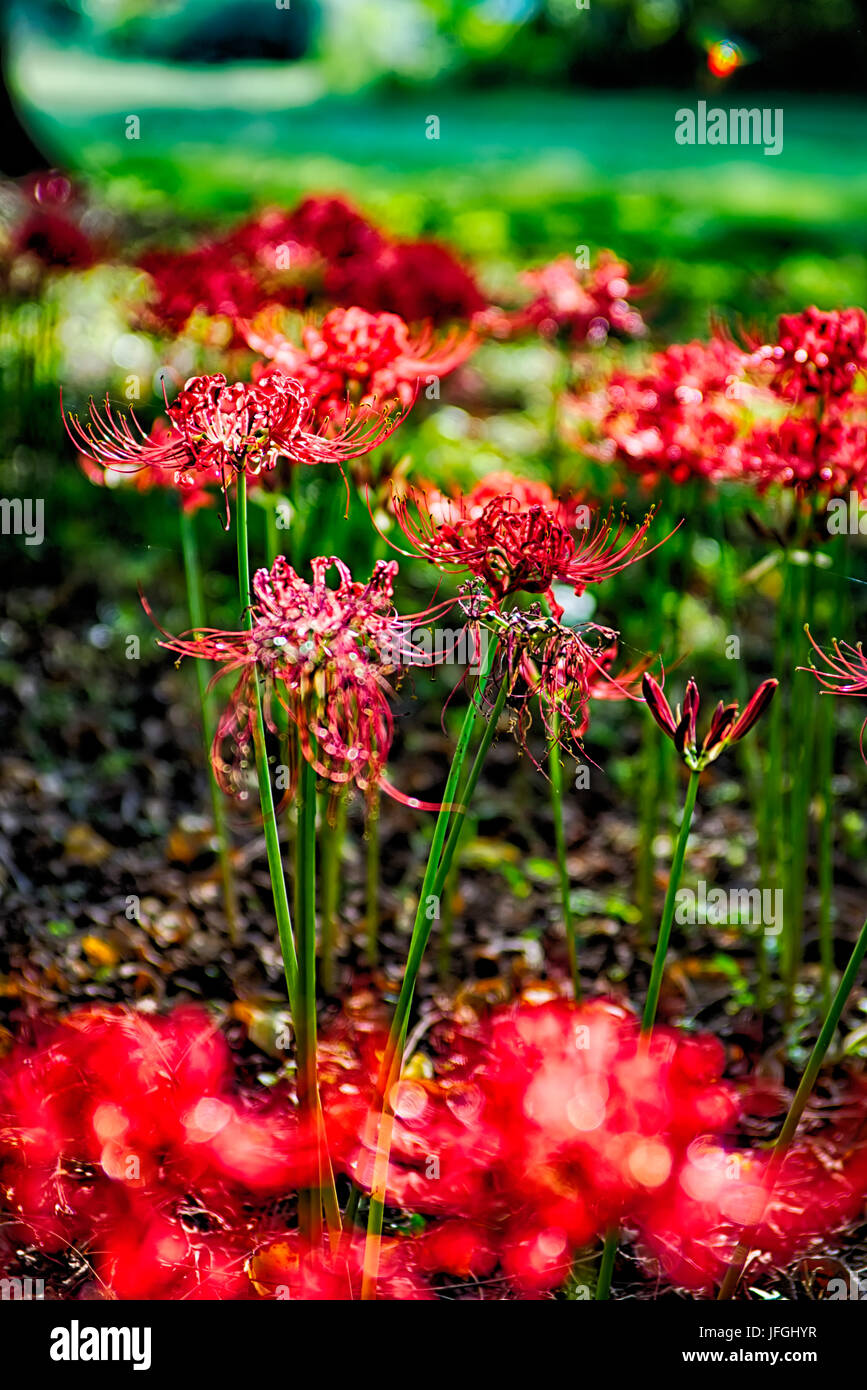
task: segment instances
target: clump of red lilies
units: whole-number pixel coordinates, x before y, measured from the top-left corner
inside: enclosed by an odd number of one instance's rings
[[[477,339],[470,333],[454,332],[438,341],[428,327],[414,334],[398,314],[373,313],[356,306],[331,310],[319,324],[307,324],[301,331],[301,345],[297,345],[283,333],[272,310],[243,326],[247,344],[277,368],[302,384],[320,419],[337,419],[352,398],[369,407],[395,398],[405,409],[413,404],[421,379],[433,382],[453,371],[470,355]]]
[[[417,1216],[414,1234],[396,1232],[382,1241],[379,1296],[421,1300],[469,1286],[483,1296],[531,1298],[549,1294],[566,1284],[574,1256],[613,1221],[628,1222],[665,1277],[679,1285],[704,1289],[719,1279],[737,1233],[764,1210],[767,1156],[729,1142],[752,1090],[722,1081],[725,1053],[717,1040],[658,1029],[648,1043],[624,1008],[603,999],[578,1008],[543,991],[474,1021],[444,1021],[435,1032],[429,1064],[397,1083],[388,1205]],[[31,1020],[29,1034],[0,1064],[0,1182],[7,1219],[2,1239],[57,1258],[70,1251],[87,1266],[89,1295],[133,1299],[349,1299],[361,1296],[364,1245],[350,1231],[339,1241],[311,1244],[295,1228],[294,1194],[314,1179],[315,1147],[284,1082],[269,1091],[238,1083],[233,1053],[204,1011],[184,1005],[167,1016],[97,1006],[73,1012],[59,1023]],[[855,1215],[867,1189],[867,1147],[842,1131],[791,1151],[754,1247],[767,1258],[789,1259]],[[332,1156],[339,1170],[366,1187],[375,1159],[360,1140],[383,1036],[360,1019],[340,1024],[322,1043],[320,1067]],[[863,1101],[853,1096],[849,1116],[863,1111]]]
[[[674,345],[652,356],[645,370],[634,373],[615,366],[603,384],[570,404],[581,431],[578,447],[603,460],[620,462],[651,484],[666,475],[680,484],[694,477],[707,481],[745,481],[765,491],[774,486],[790,488],[803,497],[827,496],[850,487],[865,493],[864,457],[867,434],[862,383],[867,372],[867,318],[860,308],[824,311],[812,306],[801,313],[781,315],[775,333],[764,340],[751,333],[741,347],[718,329],[709,342]]]
[[[213,765],[220,784],[229,792],[243,786],[242,768],[253,744],[255,712],[254,683],[260,675],[264,683],[264,716],[269,729],[278,732],[273,709],[279,705],[297,732],[299,752],[321,777],[338,786],[353,783],[365,791],[378,785],[418,808],[423,804],[400,794],[384,778],[393,732],[389,681],[407,666],[427,664],[427,654],[412,641],[417,624],[452,606],[448,601],[427,613],[399,617],[393,604],[397,562],[378,561],[368,582],[355,581],[345,563],[337,557],[318,557],[311,562],[312,581],[303,580],[281,555],[270,569],[255,573],[249,629],[237,632],[197,631],[180,638],[166,636],[162,645],[179,654],[217,663],[216,679],[239,675],[228,706],[218,723],[213,750]],[[326,582],[330,570],[337,571],[337,587]],[[222,752],[227,742],[232,752],[227,763]]]
[[[190,378],[173,403],[165,408],[168,426],[148,436],[134,417],[116,416],[107,399],[104,416],[91,404],[89,421],[83,425],[75,415],[65,417],[67,428],[80,453],[93,462],[116,471],[159,468],[171,473],[180,488],[196,486],[197,478],[218,476],[225,492],[236,474],[254,475],[274,469],[281,459],[292,465],[333,465],[339,467],[347,460],[369,452],[397,428],[405,412],[369,409],[361,410],[334,432],[313,421],[313,408],[300,383],[275,371],[257,383],[229,382],[222,373]]]

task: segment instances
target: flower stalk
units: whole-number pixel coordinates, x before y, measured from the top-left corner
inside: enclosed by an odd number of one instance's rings
[[[224,908],[230,942],[236,946],[240,938],[237,891],[231,857],[231,850],[223,794],[216,781],[210,759],[210,752],[216,726],[215,715],[203,664],[196,662],[195,666],[204,735],[207,774],[209,784],[215,835],[217,840]],[[200,558],[195,528],[195,514],[182,508],[178,511],[191,626],[197,630],[205,626],[205,615]]]
[[[484,715],[482,701],[497,651],[497,642],[488,642],[477,685],[464,718],[435,826],[414,922],[402,984],[380,1068],[374,1099],[379,1109],[374,1169],[365,1245],[362,1299],[375,1299],[394,1116],[390,1104],[390,1091],[399,1077],[414,992],[423,958],[437,914],[438,902],[451,861],[443,856],[451,820],[453,857],[466,811],[466,790],[459,806],[454,805],[475,728]],[[496,721],[493,711],[488,724],[490,746]],[[501,687],[500,708],[505,697],[506,685],[504,681]]]

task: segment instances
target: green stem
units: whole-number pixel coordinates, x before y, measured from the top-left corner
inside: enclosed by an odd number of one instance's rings
[[[207,771],[223,892],[223,899],[229,937],[232,944],[237,944],[240,936],[236,885],[231,860],[231,851],[223,795],[217,783],[211,760],[211,752],[216,724],[211,696],[208,690],[207,676],[202,662],[196,660],[195,665],[203,725]],[[179,515],[182,546],[191,626],[197,630],[204,629],[206,622],[200,560],[195,528],[194,514],[181,509]]]
[[[677,893],[680,885],[688,840],[700,779],[700,772],[691,771],[685,799],[681,823],[667,889],[642,1022],[642,1033],[651,1034],[654,1025],[672,926]],[[607,1299],[619,1235],[618,1229],[614,1226],[606,1235],[596,1295],[597,1299]]]
[[[573,995],[576,1001],[581,999],[581,987],[575,926],[571,909],[569,873],[567,863],[567,852],[563,814],[563,771],[558,740],[559,718],[555,711],[552,718],[552,740],[549,750],[549,768],[552,812],[557,860],[560,882],[561,905],[567,944],[570,974],[573,985]]]
[[[765,1179],[766,1196],[765,1209],[773,1194],[774,1187],[787,1151],[795,1135],[805,1108],[857,977],[860,966],[867,950],[867,920],[865,920],[819,1034],[779,1135],[773,1147]],[[735,1251],[719,1293],[719,1299],[724,1300],[733,1296],[752,1247],[756,1232],[764,1216],[763,1210],[762,1217],[743,1234]]]
[[[616,1256],[619,1236],[619,1231],[617,1227],[613,1227],[606,1233],[597,1281],[595,1295],[596,1301],[605,1301],[609,1299],[614,1264]]]
[[[279,841],[264,733],[264,722],[260,678],[256,668],[253,681],[254,704],[253,734],[260,803],[272,890],[290,1006],[295,1019],[298,981],[298,964]],[[239,585],[239,592],[247,630],[252,631],[252,622],[247,520],[246,477],[239,471],[237,483],[236,521]]]
[[[682,818],[666,894],[662,919],[655,951],[647,997],[642,1020],[642,1031],[649,1032],[654,1024],[674,915],[676,897],[680,884],[688,839],[700,780],[700,773],[691,771],[686,794]]]
[[[326,995],[334,994],[336,974],[337,920],[340,902],[342,848],[345,834],[348,794],[343,786],[338,792],[336,808],[329,806],[329,797],[323,797],[320,837],[321,857],[321,946],[320,953],[322,986]]]
[[[296,801],[297,820],[295,876],[295,909],[298,957],[298,990],[296,1024],[297,1073],[299,1104],[302,1117],[317,1126],[317,1141],[321,1144],[321,1135],[318,1131],[317,1031],[315,958],[316,952],[315,923],[316,776],[315,771],[299,750],[298,761],[299,768]],[[299,1227],[303,1236],[316,1243],[321,1239],[322,1196],[321,1187],[299,1194]]]
[[[376,1153],[364,1256],[362,1299],[375,1299],[379,1264],[379,1250],[383,1223],[393,1120],[388,1094],[399,1075],[414,992],[422,961],[437,913],[437,889],[444,881],[441,862],[450,820],[454,814],[453,827],[462,823],[466,812],[466,801],[456,808],[454,802],[474,731],[478,722],[484,718],[482,699],[495,659],[497,643],[490,640],[480,672],[478,686],[471,699],[458,739],[434,832],[415,917],[402,984],[381,1065],[375,1093],[375,1103],[380,1110],[377,1128]]]
[[[269,498],[265,505],[266,556],[269,568],[273,568],[275,560],[280,552],[280,542],[277,524],[277,508],[278,502]]]
[[[661,759],[659,746],[662,736],[655,722],[649,719],[644,721],[640,759],[641,765],[640,781],[641,799],[639,822],[637,880],[636,894],[640,918],[637,937],[642,946],[649,945],[653,908],[654,868],[654,842],[659,814]]]
[[[434,883],[434,893],[441,897],[447,879],[456,857],[466,820],[466,811],[470,804],[489,750],[504,706],[507,693],[507,686],[504,680],[499,690],[489,718],[486,722],[471,769],[460,791],[460,814],[456,814],[451,824]]]
[[[366,811],[365,837],[366,843],[366,957],[368,966],[375,967],[379,958],[379,884],[380,842],[379,829],[380,799],[378,789],[372,787]]]

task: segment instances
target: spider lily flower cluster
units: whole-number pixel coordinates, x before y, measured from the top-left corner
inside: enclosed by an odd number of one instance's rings
[[[107,1250],[98,1275],[119,1296],[201,1297],[204,1265],[219,1296],[432,1298],[439,1278],[497,1279],[516,1297],[545,1296],[563,1284],[578,1247],[627,1222],[646,1267],[694,1289],[719,1282],[745,1226],[762,1258],[799,1251],[804,1240],[852,1213],[867,1184],[861,1141],[840,1157],[833,1182],[823,1183],[806,1147],[794,1145],[785,1165],[734,1147],[740,1102],[718,1043],[677,1033],[655,1022],[700,775],[753,727],[775,698],[777,678],[764,681],[745,705],[719,703],[702,738],[696,682],[673,710],[644,655],[620,668],[620,633],[604,624],[611,580],[646,559],[648,646],[662,645],[668,570],[692,564],[686,529],[661,559],[651,559],[678,529],[681,484],[698,482],[691,495],[736,482],[794,492],[798,516],[835,486],[865,487],[867,320],[859,309],[784,315],[770,335],[734,343],[724,334],[626,359],[596,350],[647,333],[630,267],[609,252],[584,268],[563,257],[520,277],[525,290],[492,305],[472,274],[442,246],[393,241],[340,199],[311,198],[290,211],[271,209],[187,252],[145,252],[149,296],[137,325],[178,336],[160,360],[226,369],[190,377],[150,431],[109,404],[65,421],[90,477],[176,488],[184,514],[233,491],[238,547],[238,626],[208,627],[201,593],[193,613],[195,532],[181,515],[191,630],[161,639],[174,656],[210,663],[232,687],[224,712],[207,726],[214,774],[222,790],[246,796],[255,762],[277,924],[294,1024],[295,1092],[260,1108],[186,1016],[154,1025],[174,1089],[167,1095],[146,1028],[114,1016],[82,1015],[80,1049],[61,1031],[37,1065],[48,1108],[44,1135],[16,1058],[0,1091],[0,1169],[27,1240],[46,1241],[51,1193],[60,1192],[62,1238]],[[574,999],[588,986],[570,880],[560,750],[581,756],[595,700],[641,700],[691,773],[640,1025],[617,1004],[527,1000],[473,1024],[436,1024],[425,1057],[403,1066],[416,986],[485,756],[504,723],[535,762],[546,752],[560,901],[550,924],[564,938]],[[423,383],[447,377],[462,420],[483,384],[482,367],[459,370],[486,338],[486,351],[555,362],[550,413],[533,466],[551,480],[518,478],[499,466],[461,494],[433,448],[411,473],[411,451],[348,470],[386,542],[433,567],[438,594],[425,611],[408,615],[394,597],[420,570],[381,559],[374,527],[340,529],[330,477],[388,440],[411,412],[423,423],[413,443],[430,444]],[[367,963],[377,967],[378,792],[436,817],[391,1029],[354,1029],[348,1017],[323,1043],[318,1038],[316,960],[336,959],[339,877],[347,790],[365,795]],[[395,786],[386,769],[394,745],[395,694],[406,672],[450,657],[418,629],[457,609],[470,652],[466,708],[441,801],[422,801]],[[827,691],[867,693],[862,650],[837,642],[814,673]],[[294,906],[290,915],[268,749],[279,746],[286,802],[294,802]],[[499,443],[479,413],[459,470],[472,477]],[[248,494],[263,511],[268,563],[250,578]],[[592,496],[620,501],[636,478],[655,495],[636,524]],[[389,1204],[429,1219],[422,1236],[387,1230]],[[645,798],[651,891],[656,795],[648,781]],[[136,1143],[146,1158],[140,1187],[121,1170]],[[289,500],[288,558],[279,554],[277,503]],[[189,1206],[208,1227],[201,1241],[184,1241]],[[277,1215],[261,1208],[278,1190],[298,1200]],[[367,1239],[357,1236],[360,1194],[369,1193]],[[807,1212],[800,1188],[812,1184],[823,1210]],[[356,1184],[345,1213],[337,1202],[343,1177]],[[102,1074],[116,1049],[121,1090]],[[645,767],[662,764],[650,728]],[[430,1154],[440,1159],[437,1182],[421,1172]],[[784,556],[783,595],[796,588]],[[565,403],[574,425],[561,437]]]
[[[645,673],[642,682],[644,699],[657,724],[671,740],[685,765],[693,772],[699,773],[712,763],[729,747],[741,740],[750,730],[768,707],[779,684],[775,678],[762,682],[741,712],[737,703],[725,705],[720,701],[713,714],[708,731],[702,743],[698,743],[697,722],[700,700],[698,688],[691,678],[688,683],[683,703],[673,713],[662,689],[649,673]]]
[[[427,613],[399,617],[393,604],[397,562],[378,561],[368,582],[355,581],[345,563],[337,557],[320,557],[311,561],[312,581],[302,579],[283,556],[254,575],[250,630],[234,633],[208,630],[177,638],[167,636],[162,644],[179,655],[220,663],[217,676],[240,674],[227,709],[218,723],[212,762],[221,787],[237,791],[244,783],[243,772],[252,742],[254,711],[253,684],[261,673],[265,689],[264,712],[269,729],[278,732],[271,709],[278,702],[297,731],[301,754],[320,776],[337,786],[351,783],[366,791],[379,786],[412,805],[422,804],[402,796],[383,776],[393,735],[389,680],[399,674],[400,665],[425,665],[429,659],[410,634],[425,619],[448,610],[448,602]],[[331,569],[337,571],[338,585],[332,588],[326,580]],[[223,760],[223,748],[227,741],[233,750],[230,762]]]
[[[319,419],[338,419],[350,399],[358,399],[364,407],[373,408],[378,402],[395,399],[406,409],[414,403],[420,380],[435,381],[455,370],[471,353],[477,341],[471,333],[456,330],[439,341],[428,327],[413,335],[399,315],[383,313],[373,314],[357,306],[329,311],[320,324],[307,324],[301,332],[302,346],[296,345],[281,332],[274,312],[270,310],[242,328],[249,346],[285,374],[302,383]]]
[[[737,1087],[721,1079],[725,1056],[716,1038],[659,1029],[648,1049],[625,1009],[604,999],[579,1008],[540,991],[472,1023],[442,1020],[431,1041],[426,1077],[406,1077],[394,1088],[395,1136],[388,1200],[417,1219],[383,1244],[378,1295],[393,1300],[432,1299],[441,1279],[469,1281],[480,1296],[542,1298],[565,1283],[574,1251],[619,1219],[634,1226],[641,1262],[675,1287],[712,1290],[743,1225],[764,1211],[755,1248],[759,1265],[790,1261],[859,1212],[867,1192],[867,1149],[851,1118],[793,1148],[768,1203],[766,1153],[737,1145],[743,1122],[768,1101],[766,1081],[748,1078]],[[363,1243],[356,1238],[321,1245],[307,1242],[293,1224],[294,1195],[314,1178],[313,1140],[285,1083],[265,1091],[240,1080],[238,1061],[204,1010],[184,1006],[163,1017],[96,1006],[74,1011],[59,1023],[39,1024],[36,1040],[17,1044],[0,1063],[0,1187],[7,1212],[6,1237],[50,1258],[55,1269],[70,1248],[83,1258],[104,1294],[121,1300],[354,1299],[362,1291]],[[374,1020],[358,1015],[341,1020],[321,1041],[320,1070],[331,1152],[339,1171],[367,1187],[374,1159],[359,1140],[382,1039]]]
[[[314,422],[312,406],[300,383],[276,371],[256,383],[228,382],[222,373],[190,378],[174,402],[165,408],[169,429],[148,436],[131,412],[129,420],[114,413],[108,399],[102,415],[92,402],[86,425],[73,415],[65,416],[67,428],[80,453],[91,462],[117,470],[144,468],[170,470],[180,488],[196,486],[197,476],[218,476],[224,492],[238,473],[254,475],[274,469],[281,460],[291,465],[342,465],[350,459],[368,452],[386,439],[403,420],[405,412],[360,411],[337,431],[329,433]]]
[[[552,590],[555,584],[571,587],[578,596],[591,584],[600,584],[658,547],[646,547],[652,512],[623,540],[627,520],[597,513],[595,520],[575,534],[571,522],[579,503],[562,505],[507,492],[481,505],[470,496],[467,503],[459,499],[437,504],[435,516],[423,494],[411,493],[393,499],[394,514],[414,553],[446,572],[475,575],[487,585],[495,608],[510,596],[519,593],[542,593],[558,618],[564,613]]]
[[[665,476],[677,484],[696,478],[705,484],[742,481],[764,492],[773,487],[791,488],[802,497],[826,496],[851,487],[863,495],[867,489],[864,470],[865,418],[862,384],[867,372],[867,319],[860,308],[823,312],[813,306],[799,314],[781,315],[774,340],[761,341],[753,334],[741,347],[718,329],[709,341],[674,345],[652,355],[645,369],[634,373],[616,366],[602,383],[568,401],[577,447],[604,461],[621,463],[651,486]]]

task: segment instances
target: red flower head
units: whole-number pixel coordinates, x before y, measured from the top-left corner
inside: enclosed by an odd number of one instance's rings
[[[335,263],[354,257],[374,257],[385,244],[384,238],[362,215],[342,198],[314,196],[303,200],[287,217],[285,230],[303,245],[310,247],[328,262]]]
[[[218,473],[225,491],[234,472],[253,473],[273,469],[281,458],[294,465],[337,464],[371,451],[394,431],[405,417],[405,410],[390,413],[365,410],[329,438],[321,425],[314,427],[312,407],[300,383],[275,371],[257,384],[228,383],[222,374],[192,377],[166,411],[171,430],[164,439],[146,435],[131,411],[129,420],[113,414],[107,398],[104,417],[91,401],[89,424],[83,426],[76,416],[64,416],[68,433],[84,456],[104,467],[133,469],[148,466],[174,470],[176,481],[183,486],[192,481],[196,472]]]
[[[351,393],[366,406],[385,399],[397,398],[405,408],[413,404],[421,376],[445,376],[464,361],[476,344],[471,334],[452,334],[438,345],[428,332],[412,337],[406,324],[396,314],[373,314],[357,307],[332,310],[319,325],[308,325],[302,332],[303,347],[296,346],[279,331],[273,312],[261,316],[252,324],[242,325],[248,345],[271,360],[279,368],[302,381],[319,414],[335,416],[345,409]]]
[[[234,327],[235,319],[255,313],[261,302],[262,291],[254,272],[219,242],[203,244],[185,252],[157,249],[145,252],[138,263],[152,281],[152,291],[144,317],[151,327],[174,334],[182,333],[193,316],[229,320],[223,335],[225,345],[238,342]]]
[[[564,611],[553,596],[552,584],[570,585],[578,595],[591,583],[600,583],[640,558],[652,516],[648,515],[623,545],[621,540],[626,524],[622,516],[617,526],[610,514],[579,530],[577,544],[569,524],[576,514],[571,508],[545,502],[528,501],[513,492],[495,496],[481,508],[467,504],[471,499],[447,500],[444,504],[433,498],[434,509],[446,518],[440,525],[431,512],[430,500],[417,492],[394,500],[394,510],[402,530],[412,544],[414,552],[447,572],[469,572],[487,584],[494,607],[499,607],[507,596],[516,592],[543,593],[557,618]]]
[[[813,306],[798,314],[781,315],[779,322],[777,344],[754,345],[750,364],[770,385],[773,390],[788,400],[798,402],[808,397],[840,398],[850,393],[857,375],[867,370],[867,316],[859,307],[825,312]]]
[[[601,394],[575,403],[579,417],[591,420],[602,442],[590,445],[589,452],[605,461],[618,460],[650,482],[667,475],[678,483],[693,477],[710,478],[736,475],[741,462],[737,447],[738,423],[736,386],[747,359],[746,354],[724,339],[716,338],[708,344],[697,342],[674,346],[653,355],[645,372],[635,375],[620,370],[613,372]]]
[[[391,244],[384,242],[376,252],[349,256],[332,265],[326,275],[325,289],[330,298],[342,304],[359,306],[372,312],[388,312],[397,314],[407,323],[431,322],[437,324],[471,317],[484,308],[486,300],[472,276],[445,247],[432,242],[412,242]]]
[[[83,205],[70,181],[56,170],[29,176],[22,186],[24,201],[21,218],[11,230],[11,256],[31,258],[47,269],[86,269],[94,265],[106,248],[98,238],[87,232],[82,224]]]
[[[183,1008],[164,1018],[122,1009],[91,1008],[75,1011],[59,1024],[37,1024],[37,1045],[19,1044],[0,1064],[0,1189],[14,1216],[18,1238],[47,1251],[97,1246],[99,1277],[121,1297],[182,1296],[208,1270],[215,1274],[231,1246],[233,1265],[240,1267],[248,1242],[241,1206],[310,1182],[318,1162],[313,1136],[306,1134],[292,1105],[244,1092],[234,1084],[234,1069],[228,1047],[203,1010]],[[226,1248],[222,1233],[235,1226]]]
[[[425,664],[428,658],[413,646],[410,633],[424,615],[399,618],[392,603],[396,562],[378,561],[367,584],[355,582],[344,562],[335,557],[320,557],[311,561],[312,583],[301,579],[281,555],[270,570],[258,570],[253,581],[252,631],[220,632],[209,629],[178,638],[168,637],[162,645],[179,654],[219,662],[222,674],[241,673],[228,708],[217,726],[212,757],[216,776],[226,791],[236,790],[244,753],[252,738],[253,684],[257,668],[266,681],[265,718],[272,730],[271,702],[277,698],[299,731],[302,754],[321,776],[336,784],[354,783],[364,790],[376,784],[404,803],[429,809],[428,804],[405,797],[383,778],[393,732],[387,680],[404,666]],[[232,762],[224,762],[220,749],[227,739],[234,746]],[[333,566],[340,580],[336,589],[327,586],[326,575]]]
[[[624,1009],[600,999],[582,1007],[548,997],[499,1009],[473,1026],[444,1025],[433,1039],[433,1078],[423,1080],[407,1077],[396,1084],[389,1098],[394,1120],[388,1190],[390,1203],[443,1220],[423,1236],[418,1253],[423,1269],[487,1278],[498,1264],[509,1286],[529,1297],[560,1286],[567,1277],[574,1250],[618,1220],[641,1220],[676,1192],[678,1175],[690,1145],[701,1135],[730,1129],[738,1110],[734,1093],[720,1078],[726,1057],[721,1046],[712,1038],[683,1038],[661,1029],[648,1044]],[[363,1187],[369,1185],[373,1165],[357,1110],[347,1106],[346,1091],[375,1096],[375,1059],[370,1070],[323,1072],[323,1106],[332,1120],[328,1138],[336,1159]],[[472,1249],[460,1233],[459,1221],[474,1237]]]
[[[629,267],[610,252],[604,250],[592,268],[581,269],[566,255],[541,268],[524,272],[520,278],[536,294],[531,302],[510,320],[511,331],[532,327],[548,338],[562,333],[573,343],[604,343],[610,333],[631,337],[641,337],[647,331],[641,315],[628,300],[641,292],[629,282]]]
[[[740,446],[743,472],[755,476],[760,492],[774,484],[781,484],[799,491],[834,495],[851,489],[863,494],[867,491],[867,424],[844,416],[832,402],[823,411],[820,418],[792,415],[775,424],[761,423],[756,425]]]
[[[801,670],[807,670],[816,677],[824,692],[867,698],[867,663],[861,641],[854,646],[836,639],[832,640],[833,655],[821,648],[813,639],[808,626],[804,626],[807,636],[813,648],[823,663],[823,669],[818,669],[814,663],[808,668],[797,668]],[[867,724],[866,720],[862,727],[860,740],[862,755],[867,762],[864,746],[864,734]]]
[[[672,741],[685,764],[691,771],[700,772],[719,757],[726,748],[742,739],[753,726],[770,703],[779,683],[774,679],[766,680],[757,689],[741,713],[736,702],[725,707],[721,701],[713,714],[709,730],[700,748],[697,742],[697,718],[700,702],[698,688],[692,679],[688,682],[682,710],[679,705],[673,714],[661,686],[646,672],[642,684],[645,701],[657,724]]]

